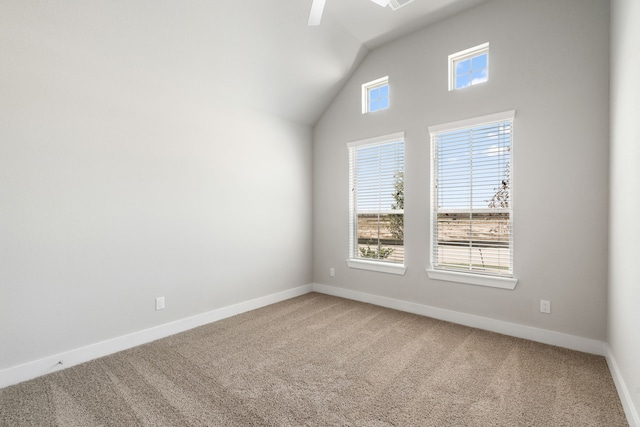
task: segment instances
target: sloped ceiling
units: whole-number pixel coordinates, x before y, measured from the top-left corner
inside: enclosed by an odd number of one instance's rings
[[[311,0],[240,0],[224,2],[216,0],[163,1],[149,0],[116,1],[108,0],[61,0],[53,1],[9,0],[0,2],[0,24],[38,37],[50,44],[99,57],[107,63],[116,63],[141,75],[162,82],[206,105],[229,102],[241,104],[303,124],[312,126],[325,110],[351,73],[371,49],[486,0],[417,0],[396,11],[381,7],[368,0],[327,0],[324,16],[319,27],[306,27]]]

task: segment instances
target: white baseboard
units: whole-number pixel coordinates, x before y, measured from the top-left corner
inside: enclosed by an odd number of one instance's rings
[[[640,418],[632,400],[630,391],[627,387],[611,351],[605,342],[503,321],[409,302],[323,284],[313,284],[313,291],[412,313],[507,335],[592,354],[600,355],[605,357],[630,427],[640,427]]]
[[[313,291],[372,304],[447,321],[454,323],[525,339],[597,355],[606,356],[606,343],[601,341],[571,335],[489,318],[410,302],[327,285],[319,284],[313,284]]]
[[[459,312],[454,311],[322,284],[309,284],[240,303],[162,325],[68,351],[9,368],[0,371],[0,388],[8,386],[140,345],[200,326],[308,293],[312,291],[422,315],[459,324],[579,351],[605,356],[629,423],[631,427],[640,427],[640,419],[614,357],[606,343],[595,340]]]
[[[630,427],[640,427],[640,417],[632,399],[630,391],[627,386],[615,360],[614,356],[607,343],[600,341],[547,330],[527,326],[474,315],[390,298],[323,284],[313,284],[313,291],[326,294],[399,310],[455,323],[556,346],[598,355],[605,357]]]
[[[634,404],[629,390],[620,371],[614,356],[607,344],[606,349],[606,360],[617,390],[630,427],[640,427],[640,416],[637,409]]]
[[[15,384],[117,352],[137,346],[181,332],[242,313],[269,305],[311,292],[312,284],[306,285],[250,300],[187,318],[168,323],[115,338],[78,348],[12,367],[0,370],[0,388]]]

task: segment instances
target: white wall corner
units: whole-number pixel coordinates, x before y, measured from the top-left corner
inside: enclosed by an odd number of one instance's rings
[[[620,371],[611,348],[607,344],[605,357],[619,396],[630,427],[640,427],[640,416],[638,410],[635,406],[633,401],[631,392],[628,388]]]
[[[312,284],[305,285],[217,309],[204,313],[111,339],[74,349],[8,368],[0,370],[0,388],[5,387],[64,369],[86,362],[163,338],[201,326],[246,312],[309,293],[313,288]]]

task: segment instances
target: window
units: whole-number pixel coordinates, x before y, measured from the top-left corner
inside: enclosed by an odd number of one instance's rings
[[[514,289],[512,250],[513,246],[512,231],[513,208],[511,195],[512,183],[512,128],[515,110],[453,123],[430,127],[431,141],[432,194],[431,225],[432,240],[430,277],[443,280],[449,280]]]
[[[404,274],[404,240],[403,236],[404,222],[404,133],[390,135],[354,142],[348,144],[349,153],[350,201],[349,254],[348,265],[353,268],[360,268],[391,273]]]
[[[388,76],[387,76],[362,85],[362,112],[363,114],[387,108],[389,107],[389,93]]]
[[[460,89],[488,81],[489,51],[489,42],[454,54],[449,56],[449,90]]]

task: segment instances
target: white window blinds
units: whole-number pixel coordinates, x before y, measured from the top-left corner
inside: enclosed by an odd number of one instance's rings
[[[432,191],[432,215],[431,219],[432,241],[431,261],[433,269],[437,269],[513,277],[512,251],[513,247],[512,222],[513,210],[511,192],[512,184],[512,128],[515,112],[511,111],[464,121],[431,127]]]
[[[404,223],[404,133],[399,133],[348,144],[350,168],[350,259],[355,259],[403,263],[404,257],[403,235]]]

